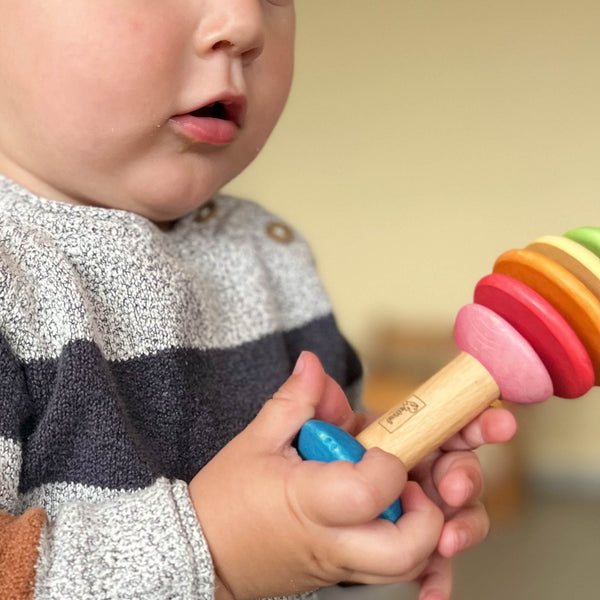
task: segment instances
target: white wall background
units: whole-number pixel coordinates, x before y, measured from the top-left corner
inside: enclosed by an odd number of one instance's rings
[[[542,234],[561,234],[572,227],[600,224],[600,1],[590,0],[297,0],[298,30],[296,84],[280,125],[256,163],[227,189],[256,199],[300,228],[310,240],[343,329],[359,348],[371,324],[384,316],[397,320],[451,324],[459,307],[470,301],[474,283],[491,270],[495,258],[506,249],[521,247]],[[584,400],[553,401],[524,415],[522,436],[529,461],[541,469],[578,470],[600,474],[600,398],[594,393]]]

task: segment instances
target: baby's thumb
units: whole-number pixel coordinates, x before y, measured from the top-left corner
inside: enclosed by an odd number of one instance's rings
[[[247,434],[257,436],[257,442],[261,445],[267,444],[272,451],[290,444],[304,423],[314,417],[316,407],[326,386],[327,376],[318,358],[310,352],[305,351],[299,357],[293,372],[287,380],[264,406],[246,430]]]

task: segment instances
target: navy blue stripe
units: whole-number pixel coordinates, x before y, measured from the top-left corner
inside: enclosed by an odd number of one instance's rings
[[[25,371],[14,357],[3,335],[0,333],[0,436],[17,441],[28,433],[23,430],[31,414],[31,409]]]
[[[19,430],[27,434],[23,448],[22,493],[43,483],[67,481],[112,488],[136,488],[148,485],[158,476],[190,480],[207,461],[254,417],[262,405],[289,375],[300,351],[307,348],[320,356],[327,371],[343,386],[353,384],[361,374],[357,357],[339,333],[332,317],[324,317],[291,332],[274,334],[233,349],[207,351],[174,349],[122,362],[107,362],[93,343],[80,341],[68,344],[58,360],[37,361],[23,366],[31,398],[31,410],[22,410]],[[15,422],[3,426],[15,432]],[[4,397],[0,408],[5,407],[10,398]]]

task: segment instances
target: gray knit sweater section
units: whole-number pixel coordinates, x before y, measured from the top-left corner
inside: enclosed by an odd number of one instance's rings
[[[289,374],[298,355],[304,348],[317,352],[328,371],[347,389],[356,387],[361,375],[357,358],[338,331],[305,240],[255,203],[226,196],[216,197],[211,210],[188,215],[167,232],[137,214],[116,210],[63,204],[42,199],[0,177],[0,509],[16,516],[37,505],[45,510],[50,520],[42,532],[36,568],[35,598],[41,600],[135,599],[206,600],[214,597],[214,573],[210,554],[187,492],[187,483],[217,451],[242,429]]]

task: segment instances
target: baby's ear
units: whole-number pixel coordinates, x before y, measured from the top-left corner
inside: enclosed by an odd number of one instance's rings
[[[318,358],[310,352],[303,352],[299,357],[293,372],[287,380],[264,406],[256,417],[245,430],[247,434],[256,437],[256,443],[264,447],[265,443],[272,450],[280,449],[291,444],[302,426],[308,420],[314,418],[317,407],[321,402],[328,385],[330,379],[326,374]]]

